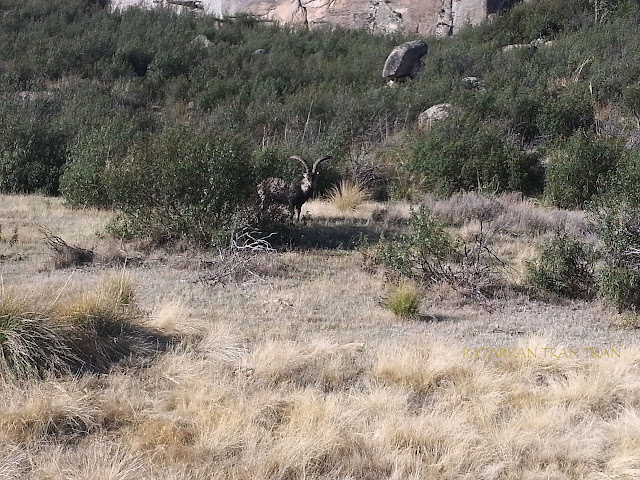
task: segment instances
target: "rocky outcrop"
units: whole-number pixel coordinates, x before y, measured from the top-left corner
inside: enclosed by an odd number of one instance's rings
[[[443,36],[452,34],[467,24],[477,24],[495,12],[508,7],[522,0],[199,0],[195,1],[173,0],[112,0],[112,6],[117,9],[133,5],[173,5],[181,9],[191,8],[220,16],[244,13],[255,15],[263,19],[283,23],[303,25],[311,28],[323,25],[334,25],[350,28],[365,28],[378,33],[389,33],[401,31],[405,33],[414,33],[424,36],[438,35]]]

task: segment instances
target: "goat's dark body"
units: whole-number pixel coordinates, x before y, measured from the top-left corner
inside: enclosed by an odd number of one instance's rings
[[[320,158],[314,163],[313,168],[309,168],[308,163],[295,155],[290,158],[298,160],[305,165],[305,171],[302,180],[295,181],[288,185],[282,178],[270,178],[260,183],[257,190],[261,200],[261,211],[265,211],[270,205],[274,204],[287,205],[289,209],[291,219],[297,212],[297,220],[300,219],[302,205],[312,197],[315,190],[315,186],[317,174],[317,167],[321,162],[331,158],[330,156]]]

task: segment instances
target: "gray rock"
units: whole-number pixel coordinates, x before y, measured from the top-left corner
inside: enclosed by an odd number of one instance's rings
[[[269,51],[267,49],[261,48],[254,51],[253,54],[253,55],[257,56],[270,54],[269,53]]]
[[[465,87],[471,90],[480,90],[482,89],[482,85],[479,79],[478,78],[473,76],[469,76],[462,79],[461,81]]]
[[[204,35],[202,34],[197,36],[190,42],[193,44],[198,44],[206,48],[214,44]]]
[[[431,127],[432,123],[435,121],[443,120],[447,118],[451,115],[452,105],[447,103],[434,105],[425,111],[420,114],[418,118],[418,124],[419,128],[427,129]]]
[[[395,48],[390,54],[386,60],[382,73],[382,77],[388,80],[400,80],[414,77],[418,72],[424,68],[424,63],[420,60],[428,53],[428,45],[423,41],[417,40],[415,41],[407,42]]]

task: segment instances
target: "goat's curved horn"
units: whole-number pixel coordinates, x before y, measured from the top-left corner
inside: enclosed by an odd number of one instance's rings
[[[326,160],[332,159],[334,157],[330,155],[328,156],[322,157],[316,160],[313,165],[312,172],[315,172],[319,164]]]
[[[304,160],[298,156],[291,156],[290,159],[294,159],[297,160],[302,163],[305,167],[306,173],[310,173],[311,170],[309,164]]]

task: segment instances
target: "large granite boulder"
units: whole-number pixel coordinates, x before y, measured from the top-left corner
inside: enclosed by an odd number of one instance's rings
[[[428,53],[428,45],[423,41],[418,40],[407,42],[395,48],[390,54],[386,60],[382,73],[382,77],[388,80],[396,81],[414,77],[424,67],[424,63],[421,59]]]

